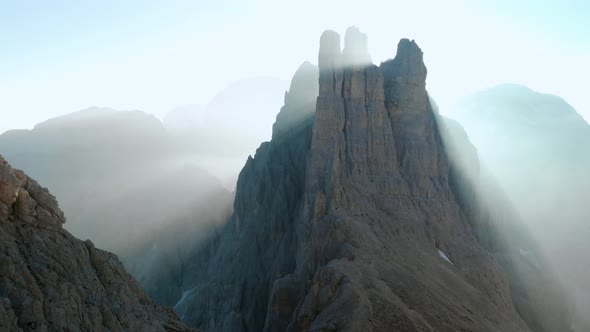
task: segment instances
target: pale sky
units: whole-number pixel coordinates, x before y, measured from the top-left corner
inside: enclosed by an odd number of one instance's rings
[[[317,64],[318,39],[324,29],[333,29],[343,34],[348,26],[356,25],[369,36],[369,46],[374,62],[378,63],[394,56],[397,43],[403,37],[415,39],[424,52],[428,71],[427,88],[439,104],[443,113],[458,97],[501,83],[520,83],[538,91],[561,96],[589,121],[590,103],[587,99],[590,66],[590,1],[547,0],[443,1],[342,1],[213,0],[197,1],[120,1],[116,0],[86,1],[0,0],[0,133],[13,128],[32,128],[37,122],[91,106],[142,110],[160,117],[178,105],[207,103],[216,93],[231,83],[247,77],[266,76],[288,79],[305,59]]]

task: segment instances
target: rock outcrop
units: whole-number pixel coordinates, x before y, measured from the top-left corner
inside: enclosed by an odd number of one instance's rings
[[[291,90],[276,124],[272,141],[261,144],[254,158],[248,160],[239,177],[233,215],[223,231],[194,257],[191,276],[185,283],[191,286],[176,307],[187,322],[208,331],[541,331],[567,330],[568,318],[560,297],[552,296],[548,319],[538,320],[540,313],[527,296],[546,287],[552,289],[552,279],[540,277],[524,293],[515,272],[507,268],[532,262],[510,259],[519,253],[502,244],[495,232],[495,219],[489,213],[485,219],[477,200],[469,198],[473,178],[461,175],[464,170],[477,173],[477,156],[470,158],[476,165],[460,166],[450,158],[425,87],[426,71],[421,50],[413,40],[401,39],[395,58],[377,65],[367,64],[366,37],[355,29],[348,29],[344,51],[340,51],[340,35],[332,31],[325,32],[320,39],[318,94],[312,117],[306,117],[297,125],[281,123],[289,111],[298,111],[291,104],[293,100],[309,100],[311,89],[298,96]]]
[[[156,305],[126,271],[115,255],[95,248],[90,239],[84,242],[75,238],[62,228],[65,218],[54,196],[21,171],[12,169],[4,159],[0,156],[0,331],[189,331],[171,310]]]
[[[305,126],[314,115],[315,106],[318,90],[318,71],[317,67],[308,62],[304,62],[298,69],[291,81],[289,91],[285,92],[284,105],[276,116],[276,120],[273,125],[272,136],[274,138],[281,139],[281,137],[286,135],[296,127],[301,126]]]

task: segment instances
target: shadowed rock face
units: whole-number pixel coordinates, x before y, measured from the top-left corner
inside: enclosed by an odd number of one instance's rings
[[[189,331],[171,310],[157,306],[126,271],[115,255],[95,248],[89,240],[83,242],[75,238],[62,228],[65,218],[54,197],[34,180],[26,176],[22,171],[14,170],[0,156],[0,331],[78,331]]]
[[[264,327],[269,296],[273,283],[276,279],[293,271],[296,267],[297,233],[294,228],[298,223],[303,205],[306,157],[311,141],[312,117],[315,105],[309,100],[315,100],[317,93],[317,69],[304,63],[296,73],[274,128],[272,141],[264,143],[259,147],[254,158],[249,158],[239,176],[234,204],[234,213],[222,232],[195,256],[190,259],[191,265],[187,270],[185,281],[185,294],[175,307],[185,321],[212,331],[261,331]],[[313,81],[315,76],[316,82],[310,86],[298,84]]]
[[[287,114],[278,116],[272,141],[262,144],[254,157],[248,160],[239,177],[233,215],[223,231],[192,260],[190,289],[176,307],[187,322],[211,331],[491,331],[566,330],[566,317],[558,297],[551,298],[556,301],[550,326],[534,320],[540,313],[526,301],[515,304],[512,296],[521,289],[513,281],[516,274],[503,266],[531,263],[510,259],[515,255],[503,246],[486,246],[497,241],[492,218],[479,210],[477,200],[468,200],[470,182],[459,174],[462,170],[478,171],[476,155],[469,159],[476,164],[460,168],[449,157],[425,88],[426,70],[420,49],[413,40],[400,40],[396,57],[379,65],[349,62],[349,50],[364,44],[355,40],[365,35],[351,28],[342,53],[339,34],[326,31],[320,39],[318,95],[313,118],[305,118],[297,125],[280,123]],[[290,103],[311,98],[311,89],[298,95],[290,91],[281,112],[299,111]],[[533,290],[549,286],[550,280],[542,279],[532,286]]]

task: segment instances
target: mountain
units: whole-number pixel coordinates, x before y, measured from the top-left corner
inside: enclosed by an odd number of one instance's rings
[[[198,239],[204,238],[225,222],[230,213],[233,196],[220,181],[196,165],[187,163],[173,137],[157,118],[139,111],[116,111],[108,109],[91,108],[41,123],[31,130],[10,131],[0,136],[0,151],[11,164],[23,170],[48,186],[57,197],[69,221],[64,227],[78,237],[91,239],[99,246],[119,255],[127,268],[140,282],[157,302],[172,305],[182,292],[182,285],[172,281],[163,286],[157,280],[164,278],[176,280],[185,263],[181,258],[199,244]]]
[[[181,146],[186,159],[197,163],[210,171],[233,189],[237,175],[247,157],[254,152],[259,143],[270,139],[271,127],[289,84],[288,81],[270,77],[254,77],[240,80],[226,87],[215,96],[204,106],[193,105],[180,107],[167,114],[163,121],[164,125],[175,139],[176,144]]]
[[[31,130],[12,130],[0,135],[0,150],[6,159],[16,167],[24,170],[47,185],[56,194],[70,219],[78,220],[78,214],[87,208],[86,204],[93,204],[99,191],[107,191],[112,194],[127,190],[132,185],[128,179],[132,179],[134,174],[140,173],[147,167],[159,167],[158,162],[165,159],[171,153],[166,130],[156,118],[139,111],[125,112],[118,112],[108,109],[91,108],[40,123]],[[85,234],[74,225],[73,234],[84,237],[89,235],[102,245],[102,239],[94,234]],[[75,190],[81,186],[85,190]]]
[[[506,84],[489,89],[467,97],[461,101],[450,115],[464,125],[466,131],[492,175],[502,187],[552,264],[559,271],[564,283],[576,301],[576,306],[588,324],[582,330],[590,330],[590,324],[584,311],[590,304],[590,288],[587,281],[590,277],[590,261],[585,253],[590,249],[587,244],[590,228],[587,222],[590,218],[590,211],[587,207],[587,199],[590,195],[590,126],[566,101],[557,96],[536,92],[524,86]]]
[[[115,255],[96,248],[90,240],[82,242],[62,228],[65,218],[53,195],[23,172],[12,168],[0,156],[0,330],[7,331],[189,331],[170,309],[157,306],[126,271]]]
[[[570,329],[569,305],[543,258],[520,230],[517,217],[504,205],[484,205],[488,197],[479,197],[478,158],[461,127],[435,114],[425,87],[426,71],[422,52],[414,41],[401,39],[394,59],[373,66],[366,48],[368,38],[356,28],[350,28],[346,33],[344,49],[340,49],[340,36],[332,31],[325,31],[320,40],[318,85],[311,88],[299,81],[313,82],[316,72],[304,64],[296,74],[273,129],[272,141],[261,144],[254,157],[249,158],[238,179],[233,214],[222,231],[193,255],[184,280],[186,289],[175,308],[186,322],[207,331],[562,331]],[[454,159],[459,151],[472,154],[461,161]],[[530,255],[523,255],[518,248],[531,249]],[[495,204],[502,200],[489,198]]]

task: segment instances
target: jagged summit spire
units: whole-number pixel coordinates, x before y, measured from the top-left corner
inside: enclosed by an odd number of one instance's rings
[[[317,94],[318,87],[317,76],[317,67],[306,60],[299,67],[292,78],[289,90],[285,96],[285,104],[294,103],[299,102],[300,95],[304,95],[306,96],[311,95],[314,100]]]
[[[234,213],[223,233],[202,254],[207,263],[195,262],[195,270],[199,269],[193,289],[177,309],[188,321],[212,331],[300,331],[335,330],[344,331],[387,330],[398,322],[405,330],[468,331],[529,331],[519,312],[532,312],[527,303],[516,309],[512,301],[511,285],[506,272],[473,235],[480,231],[477,206],[463,203],[455,166],[448,157],[425,87],[426,72],[420,48],[409,40],[401,40],[396,58],[377,65],[342,66],[346,54],[364,44],[365,37],[350,29],[343,53],[340,47],[340,37],[335,31],[325,31],[320,40],[319,63],[319,94],[307,113],[294,109],[289,101],[278,115],[272,142],[263,143],[241,172],[237,185]],[[566,330],[560,327],[545,329],[549,331]],[[533,285],[547,285],[541,279]],[[304,119],[301,114],[313,115]]]
[[[314,65],[307,61],[302,63],[295,73],[291,81],[289,91],[285,93],[284,105],[279,113],[273,126],[273,138],[287,133],[300,125],[306,119],[312,116],[315,110],[315,103],[318,93],[318,68]]]
[[[341,49],[340,40],[340,36],[337,32],[330,30],[326,30],[322,35],[320,39],[320,46],[319,59],[318,63],[320,68],[337,68],[343,66],[366,65],[372,63],[371,57],[368,51],[367,42],[367,35],[363,33],[355,26],[351,26],[346,31],[344,42],[344,49]]]
[[[346,30],[345,39],[345,45],[342,53],[343,57],[343,65],[364,65],[372,63],[371,57],[368,51],[367,40],[367,35],[363,33],[355,26],[351,26]]]
[[[404,38],[399,41],[395,58],[387,61],[383,63],[384,67],[391,71],[388,74],[395,76],[402,76],[412,80],[415,83],[420,83],[426,81],[427,69],[424,63],[422,51],[415,41]]]
[[[320,39],[320,47],[318,61],[318,65],[320,69],[326,68],[330,68],[339,67],[341,63],[341,57],[340,36],[338,33],[332,30],[325,30]]]
[[[347,29],[344,40],[344,49],[341,49],[340,40],[340,35],[336,32],[332,30],[325,30],[320,39],[320,47],[318,59],[318,66],[321,71],[329,71],[351,66],[360,66],[372,64],[371,56],[368,51],[367,42],[367,35],[363,33],[355,26],[352,26]],[[405,82],[422,85],[425,83],[427,72],[423,57],[423,52],[414,40],[404,38],[399,41],[396,54],[394,58],[386,61],[381,64],[385,77],[403,77]],[[339,80],[339,77],[333,77],[334,80]]]

